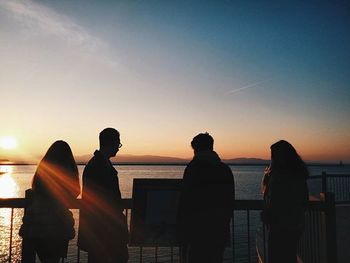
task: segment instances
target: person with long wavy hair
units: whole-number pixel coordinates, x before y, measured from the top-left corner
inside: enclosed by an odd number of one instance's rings
[[[308,199],[308,195],[307,178],[309,174],[307,167],[292,145],[288,142],[284,140],[280,140],[271,146],[271,164],[265,171],[262,183],[262,191],[264,196],[265,208],[262,213],[262,219],[268,228],[268,263],[297,263],[297,244],[304,230],[304,214]]]
[[[33,177],[31,189],[27,190],[26,194],[30,197],[31,202],[27,208],[23,219],[23,223],[20,229],[20,235],[23,237],[22,262],[35,262],[36,253],[41,262],[48,263],[55,262],[59,262],[60,258],[67,257],[68,242],[75,237],[74,222],[72,214],[68,208],[72,200],[76,199],[80,192],[78,169],[76,164],[70,147],[66,142],[59,140],[52,144],[40,162]]]

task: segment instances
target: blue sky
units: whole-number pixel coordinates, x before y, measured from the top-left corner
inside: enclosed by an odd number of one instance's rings
[[[0,53],[2,60],[0,67],[0,85],[3,109],[3,124],[0,130],[0,136],[11,135],[17,136],[22,155],[40,154],[56,139],[66,139],[77,154],[90,153],[97,145],[97,134],[103,127],[112,126],[122,131],[124,153],[166,155],[186,157],[192,154],[188,143],[197,132],[209,131],[216,140],[216,150],[226,158],[243,156],[267,158],[269,154],[269,146],[275,141],[283,138],[289,140],[305,158],[315,160],[350,160],[350,125],[348,119],[350,108],[350,29],[350,4],[345,2],[313,1],[239,1],[8,1],[1,0],[0,5]],[[15,155],[0,149],[0,155]]]

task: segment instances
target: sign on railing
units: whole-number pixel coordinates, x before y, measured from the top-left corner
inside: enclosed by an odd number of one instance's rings
[[[181,179],[134,179],[133,184],[133,193],[132,197],[133,201],[133,208],[131,216],[130,233],[130,245],[145,246],[174,246],[178,245],[176,238],[176,220],[177,210],[180,194]]]

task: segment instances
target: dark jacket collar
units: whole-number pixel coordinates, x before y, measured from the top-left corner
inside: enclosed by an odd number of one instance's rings
[[[111,164],[110,160],[98,150],[95,150],[94,154],[95,158],[97,158],[101,160],[103,160],[108,163]]]
[[[218,155],[215,151],[208,150],[206,151],[200,151],[196,153],[193,159],[195,161],[203,161],[213,163],[217,163],[221,161],[220,157]]]

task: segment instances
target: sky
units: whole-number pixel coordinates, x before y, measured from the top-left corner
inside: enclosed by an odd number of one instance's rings
[[[271,144],[281,139],[289,140],[305,160],[340,161],[350,162],[350,47],[350,4],[345,1],[107,1],[74,0],[48,1],[20,0],[16,1],[0,0],[0,82],[1,114],[0,137],[13,136],[17,141],[17,147],[11,150],[0,147],[0,158],[30,157],[42,155],[55,140],[62,139],[69,143],[75,155],[91,154],[98,146],[98,134],[104,127],[114,127],[120,131],[123,147],[120,154],[157,155],[189,158],[192,154],[189,141],[199,132],[209,132],[215,139],[215,149],[222,158],[250,157],[269,158]]]

